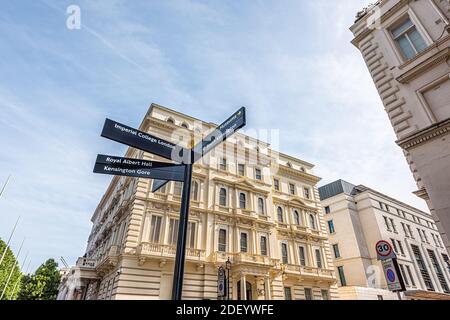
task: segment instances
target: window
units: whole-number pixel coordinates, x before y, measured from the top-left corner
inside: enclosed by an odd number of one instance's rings
[[[167,121],[168,123],[173,124],[176,122],[171,118],[168,118]]]
[[[258,180],[262,180],[262,174],[261,169],[257,168],[255,170],[255,179]]]
[[[181,127],[185,128],[186,129],[190,128],[189,127],[187,123],[185,122],[184,121],[181,125]]]
[[[407,232],[405,224],[402,222],[401,223],[402,229],[406,237],[408,237],[408,232]]]
[[[226,158],[221,158],[219,164],[220,171],[221,170],[227,170],[227,162]]]
[[[278,207],[277,210],[277,217],[279,222],[282,223],[284,222],[283,213],[283,209],[280,207]]]
[[[419,269],[425,284],[426,288],[430,291],[434,291],[434,287],[429,274],[426,266],[422,257],[419,247],[415,245],[411,245],[412,250],[416,261],[416,263]]]
[[[410,266],[407,265],[405,266],[408,274],[411,281],[412,286],[416,287],[414,286],[416,286],[415,283],[414,278],[411,271]]]
[[[409,18],[397,27],[391,30],[392,35],[403,55],[405,59],[409,60],[419,53],[424,50],[427,46],[423,38],[419,32],[418,32],[416,27]]]
[[[218,251],[222,252],[226,252],[227,242],[227,231],[224,229],[220,229],[219,232],[218,247]]]
[[[430,259],[432,263],[435,273],[438,279],[442,289],[445,293],[450,293],[450,291],[446,280],[441,268],[434,251],[429,249],[427,251]]]
[[[401,264],[399,264],[400,269],[401,273],[402,276],[406,285],[409,286],[409,283],[408,278],[405,272],[404,266]]]
[[[321,269],[322,267],[323,269],[322,259],[322,255],[320,249],[316,249],[315,252],[316,256],[316,260],[317,268]]]
[[[198,199],[199,183],[197,181],[193,181],[192,183],[191,194],[191,199],[195,200],[199,200]]]
[[[387,217],[383,216],[385,224],[386,227],[388,231],[392,231],[391,230],[388,219]]]
[[[421,240],[423,243],[424,239],[421,231],[418,227],[417,230],[419,234]]]
[[[177,244],[178,234],[179,224],[179,220],[175,219],[170,219],[169,228],[169,236],[168,243],[172,245],[176,245]]]
[[[294,210],[293,217],[294,215],[294,222],[296,225],[300,225],[300,215],[298,211],[299,210]]]
[[[153,215],[152,218],[150,234],[150,242],[155,243],[159,243],[160,239],[160,234],[162,217]]]
[[[410,225],[406,225],[406,226],[408,230],[409,236],[413,239],[415,239],[413,234],[412,231],[411,226]]]
[[[274,188],[276,191],[280,191],[279,179],[278,181],[278,179],[274,179]]]
[[[405,255],[405,254],[401,241],[397,240],[399,249],[400,249],[400,253],[403,255]]]
[[[167,184],[166,184],[158,190],[157,193],[165,194],[167,189],[166,186],[167,188]],[[156,180],[153,180],[153,184],[155,184]]]
[[[282,261],[283,264],[287,264],[289,263],[288,256],[288,248],[286,243],[282,243],[281,245]]]
[[[321,295],[323,300],[330,300],[329,293],[329,291],[327,290],[321,290]]]
[[[313,298],[312,289],[308,288],[306,288],[304,289],[305,295],[305,300],[313,300]]]
[[[450,273],[450,263],[449,258],[447,254],[442,253],[442,255],[441,253],[443,259],[445,263],[449,273]]]
[[[310,199],[310,189],[305,187],[304,190],[304,198],[309,199]]]
[[[260,215],[264,215],[265,214],[265,210],[264,199],[260,197],[258,199],[258,212]]]
[[[299,247],[299,251],[300,265],[302,266],[306,266],[306,265],[305,248],[302,246]]]
[[[284,290],[285,300],[292,300],[292,292],[290,287],[284,287]]]
[[[325,214],[330,214],[331,212],[330,208],[331,207],[327,206],[323,209],[325,209]]]
[[[179,220],[177,219],[170,219],[169,226],[169,236],[168,243],[171,245],[177,245],[178,237],[179,224]],[[194,248],[195,246],[195,228],[196,224],[192,222],[188,222],[187,234],[186,239],[186,247],[189,248]]]
[[[391,238],[390,240],[391,242],[395,253],[398,253],[398,249],[396,243],[396,241],[395,240]]]
[[[390,219],[391,225],[393,229],[394,232],[397,233],[396,226],[393,219],[391,217]]]
[[[390,212],[390,209],[388,205],[386,203],[385,206],[386,211]]]
[[[260,241],[260,245],[261,255],[263,256],[267,256],[267,237],[265,236],[261,236]]]
[[[379,205],[380,209],[384,210],[382,209],[384,209],[383,204],[382,202],[379,202]]]
[[[340,254],[339,248],[338,244],[334,244],[333,246],[333,250],[335,258],[339,258],[341,257]]]
[[[219,194],[219,204],[222,206],[227,206],[227,190],[225,188],[221,188]]]
[[[377,300],[384,300],[384,299],[382,295],[377,295]]]
[[[309,214],[310,226],[312,229],[316,229],[316,225],[315,216],[313,214]]]
[[[240,251],[244,253],[247,253],[248,251],[248,237],[247,233],[243,233],[245,232],[241,233],[240,244]]]
[[[344,268],[343,266],[340,266],[336,269],[338,269],[338,272],[341,286],[346,286],[346,281],[345,277]]]
[[[333,220],[329,220],[328,222],[328,226],[330,234],[334,234],[335,232],[334,224]]]
[[[295,191],[295,185],[291,183],[289,185],[289,191],[291,195],[295,195],[296,194]]]
[[[242,209],[246,209],[246,195],[244,193],[240,193],[239,196],[239,208]]]
[[[178,196],[180,196],[182,192],[182,183],[177,181],[175,182],[174,183],[174,194]]]
[[[245,175],[245,165],[243,164],[238,164],[238,175],[243,176]]]

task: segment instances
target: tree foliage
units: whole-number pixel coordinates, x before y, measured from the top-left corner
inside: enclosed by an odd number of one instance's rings
[[[23,300],[55,300],[58,292],[58,288],[60,281],[60,274],[58,269],[58,265],[54,259],[49,259],[39,267],[34,274],[24,276],[22,279],[21,289],[19,293],[18,299]]]
[[[20,287],[20,283],[22,275],[20,270],[20,266],[17,261],[12,250],[8,247],[6,254],[0,266],[0,297],[4,291],[2,300],[14,300],[17,298]],[[6,248],[6,243],[0,239],[0,260]]]

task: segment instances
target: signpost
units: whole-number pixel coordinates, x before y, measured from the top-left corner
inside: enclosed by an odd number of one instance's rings
[[[218,296],[219,298],[223,298],[226,296],[225,281],[226,283],[225,271],[223,267],[221,265],[218,270]]]
[[[397,292],[400,300],[401,300],[400,292],[405,291],[406,289],[400,270],[397,260],[397,256],[393,250],[391,245],[388,241],[382,240],[377,242],[376,247],[377,254],[378,260],[381,260],[386,280],[388,286],[388,290],[393,292]]]
[[[106,119],[101,136],[161,157],[183,163],[176,164],[102,155],[98,155],[94,168],[94,173],[147,178],[155,179],[151,192],[155,192],[170,181],[182,181],[183,185],[176,255],[172,295],[172,300],[181,300],[182,296],[183,279],[186,248],[186,238],[188,223],[193,164],[246,124],[246,108],[242,107],[193,148],[189,150],[165,140],[114,121]],[[222,288],[225,288],[225,280],[223,280]]]

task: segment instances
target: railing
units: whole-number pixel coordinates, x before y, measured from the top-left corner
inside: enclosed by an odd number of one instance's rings
[[[282,268],[286,273],[293,273],[302,275],[307,276],[314,276],[330,278],[334,276],[334,271],[332,270],[317,268],[315,267],[303,266],[287,264],[288,265],[283,265]]]
[[[253,263],[267,266],[271,266],[276,267],[279,263],[279,259],[275,259],[265,256],[247,253],[233,253],[219,252],[215,252],[211,254],[210,259],[212,262],[216,262],[223,263],[230,259],[232,263]]]
[[[169,245],[165,245],[154,243],[149,243],[143,242],[138,246],[137,251],[138,255],[145,256],[153,256],[170,257],[174,257],[176,254],[176,246]],[[193,248],[186,248],[186,257],[191,259],[193,258],[196,260],[203,260],[205,257],[205,251]]]
[[[96,267],[97,261],[94,259],[92,259],[80,257],[81,258],[78,258],[76,265],[77,267],[89,269],[95,269]]]

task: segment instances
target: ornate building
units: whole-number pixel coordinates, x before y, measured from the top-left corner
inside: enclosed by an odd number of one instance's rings
[[[337,295],[336,279],[317,187],[319,179],[312,172],[313,164],[270,150],[269,145],[238,132],[223,144],[225,150],[214,150],[203,162],[194,164],[183,295],[183,299],[218,299],[218,268],[230,261],[230,291],[232,299],[335,299]],[[59,299],[170,299],[171,295],[182,184],[172,182],[156,193],[151,193],[152,180],[124,177],[114,177],[92,217],[93,226],[85,255],[62,280]],[[189,147],[193,136],[205,134],[215,126],[153,103],[139,129]],[[125,157],[162,160],[150,154],[129,147]]]
[[[397,144],[402,148],[418,186],[415,194],[427,201],[428,206],[439,229],[448,251],[450,252],[450,80],[450,0],[382,0],[358,13],[357,19],[351,29],[355,37],[352,42],[361,52],[376,86],[397,137]]]

